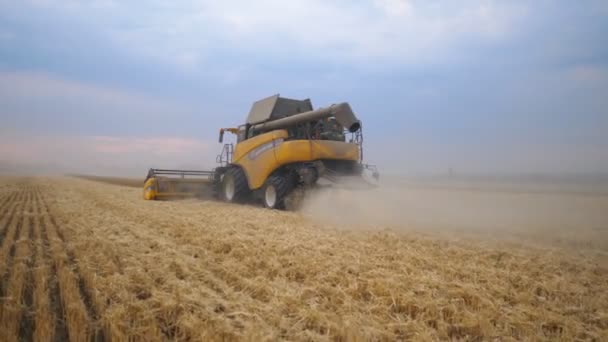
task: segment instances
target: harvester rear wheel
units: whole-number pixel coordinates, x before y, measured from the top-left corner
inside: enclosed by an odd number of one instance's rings
[[[289,191],[289,185],[287,180],[285,177],[278,175],[273,175],[267,179],[263,188],[262,199],[263,203],[266,208],[275,209],[285,209],[285,198]]]
[[[230,167],[224,174],[222,179],[221,186],[221,197],[224,201],[229,202],[241,202],[245,200],[249,192],[249,189],[246,177],[242,169],[235,167]]]

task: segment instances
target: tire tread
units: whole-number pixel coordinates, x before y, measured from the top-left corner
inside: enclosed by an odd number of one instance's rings
[[[244,201],[247,197],[250,192],[246,177],[242,169],[233,165],[231,168],[230,166],[223,177],[230,176],[234,178],[235,188],[235,193],[232,202],[239,203]]]
[[[284,176],[278,175],[273,175],[267,178],[265,185],[265,189],[269,185],[274,185],[277,195],[277,202],[275,206],[276,209],[285,209],[285,198],[289,192],[290,188],[287,180]],[[266,207],[265,199],[264,204]]]

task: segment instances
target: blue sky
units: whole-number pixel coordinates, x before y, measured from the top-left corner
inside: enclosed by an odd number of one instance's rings
[[[0,162],[10,166],[47,167],[61,171],[142,174],[149,167],[211,167],[218,151],[217,128],[240,124],[253,101],[276,93],[295,98],[311,98],[317,107],[348,100],[365,124],[366,158],[390,173],[444,173],[450,168],[463,173],[608,173],[608,1],[417,1],[395,0],[346,1],[129,1],[0,1]]]

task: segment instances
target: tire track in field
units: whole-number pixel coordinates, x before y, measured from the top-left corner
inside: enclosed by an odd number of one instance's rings
[[[229,302],[245,304],[249,302],[248,306],[257,307],[263,311],[267,310],[267,302],[263,290],[252,288],[252,284],[246,279],[229,271],[224,269],[219,265],[215,265],[211,257],[206,260],[188,261],[184,266],[191,269],[196,275],[196,279],[210,293]],[[140,213],[141,209],[136,207],[128,208],[106,201],[94,193],[87,193],[85,197],[89,201],[102,212],[111,212],[122,221],[131,223],[136,226],[142,226],[151,227],[155,226],[154,218],[150,218],[149,213]],[[125,229],[124,232],[135,237],[137,241],[145,241],[149,245],[156,245],[169,237],[151,229],[145,229],[145,235],[130,229]],[[176,239],[174,248],[165,251],[168,260],[188,260],[189,254],[181,249],[181,245]],[[195,245],[218,257],[223,257],[221,253],[206,245]],[[233,324],[233,328],[237,332],[242,326],[234,320],[235,316],[227,316]],[[167,338],[172,339],[174,332],[170,329],[161,329]],[[159,322],[161,326],[172,326],[171,322]],[[226,308],[219,308],[222,313]]]
[[[110,274],[124,274],[124,270],[120,255],[114,253],[115,248],[107,241],[98,237],[93,245],[84,244],[73,246],[71,242],[80,243],[88,239],[69,241],[75,235],[95,236],[97,232],[88,226],[83,227],[70,224],[57,231],[69,248],[69,258],[76,264],[80,264],[85,272],[81,274],[83,282],[80,283],[83,293],[91,293],[88,300],[91,304],[90,308],[94,309],[91,315],[99,320],[98,324],[103,323],[103,329],[97,330],[93,339],[98,341],[116,338],[120,340],[127,338],[131,332],[124,330],[126,326],[122,322],[114,320],[107,321],[104,317],[107,305],[110,303],[104,295],[107,292],[93,292],[88,289],[97,289],[96,282],[88,268],[88,262],[100,273],[96,276],[105,277]],[[150,294],[134,291],[130,291],[125,294],[131,298],[126,298],[121,294],[120,303],[137,302]],[[156,326],[144,335],[146,340],[162,340],[161,329]],[[54,216],[64,213],[45,201],[42,205],[47,212],[52,212]],[[176,338],[170,334],[165,334],[166,339],[171,340]],[[144,319],[156,318],[156,315]],[[136,321],[137,325],[145,322]],[[124,319],[129,320],[134,318],[127,317]],[[176,325],[172,321],[170,326]],[[115,297],[113,301],[119,300]]]
[[[24,193],[23,191],[18,191],[13,198],[10,203],[8,203],[3,214],[0,218],[0,224],[1,228],[0,233],[0,246],[4,247],[3,242],[6,237],[8,229],[13,219],[16,212],[17,206],[21,203],[21,199]]]
[[[44,256],[45,259],[51,261],[49,285],[49,292],[50,308],[53,313],[54,320],[53,324],[55,328],[53,332],[54,341],[68,341],[68,332],[65,317],[63,303],[61,296],[57,274],[57,267],[53,259],[45,219],[41,214],[39,220]]]
[[[35,246],[34,245],[34,231],[35,221],[37,218],[37,210],[35,210],[35,194],[36,188],[30,189],[31,198],[29,202],[30,209],[27,230],[27,239],[29,246],[29,257],[26,261],[25,287],[22,300],[25,310],[22,314],[19,326],[19,339],[22,341],[32,341],[35,328],[34,307],[33,301],[34,277],[33,273],[37,255]]]
[[[182,280],[186,277],[196,279],[198,291],[211,298],[215,298],[218,302],[247,303],[254,307],[260,307],[266,304],[253,297],[248,292],[248,284],[234,278],[222,277],[217,268],[211,269],[212,260],[206,260],[201,265],[201,259],[192,259],[190,254],[178,247],[165,250],[159,247],[159,243],[166,239],[162,234],[149,228],[142,231],[136,229],[128,228],[120,231],[120,234],[130,235],[143,244],[137,246],[155,246],[153,254],[162,253],[167,263],[159,266],[174,272],[177,279]],[[83,200],[92,204],[91,212],[110,212],[112,217],[116,217],[126,227],[130,227],[132,223],[141,228],[144,223],[128,215],[125,208],[119,208],[112,204],[97,198],[96,194],[88,193],[83,195]],[[172,340],[181,334],[196,333],[188,330],[188,327],[182,327],[179,322],[180,317],[166,317],[155,315],[160,329],[166,339]],[[201,312],[203,320],[223,317],[227,320],[213,321],[219,324],[230,324],[232,331],[237,332],[244,327],[238,316],[230,315],[230,311],[225,313],[226,308],[220,304],[208,311]],[[185,261],[185,263],[174,266],[169,265],[171,260]],[[134,286],[131,290],[134,297],[138,296],[138,287]],[[233,310],[240,311],[233,306]],[[80,232],[84,229],[76,229]],[[92,230],[90,234],[95,234]],[[184,269],[189,270],[184,273]]]
[[[221,269],[221,267],[214,266],[212,262],[205,262],[206,267],[202,270],[196,269],[197,273],[201,274],[204,278],[199,280],[211,291],[220,297],[225,299],[229,299],[226,289],[232,289],[232,295],[241,297],[235,301],[252,300],[262,304],[258,299],[246,294],[243,290],[248,288],[248,285],[243,278]],[[124,221],[141,226],[145,221],[148,227],[154,226],[154,222],[146,214],[142,219],[138,219],[131,216],[138,208],[128,209],[103,200],[94,194],[89,194],[94,206],[105,212],[109,211],[115,213],[114,216],[119,218]],[[156,245],[161,241],[168,238],[151,230],[146,230],[148,234],[144,235],[129,229],[123,231],[132,236],[138,241],[146,241],[148,245]],[[176,243],[174,249],[164,252],[186,257],[191,255],[180,250],[180,244]],[[197,245],[197,247],[205,248],[205,251],[219,255],[221,253],[215,253],[212,249],[207,246]],[[170,259],[181,259],[178,257]]]
[[[33,204],[33,213],[35,218],[33,236],[34,242],[32,280],[34,287],[33,297],[34,315],[33,339],[36,341],[49,341],[56,337],[60,340],[67,340],[67,331],[61,331],[61,327],[57,327],[55,322],[57,317],[62,316],[54,316],[51,307],[52,298],[51,283],[48,261],[50,257],[48,254],[48,240],[45,246],[42,230],[39,205],[39,196],[40,190],[37,186],[35,193],[35,200]]]
[[[6,203],[10,202],[11,198],[14,198],[14,196],[20,193],[21,188],[17,185],[18,186],[13,186],[1,195],[2,200],[2,204],[0,204],[0,207],[5,205]]]
[[[2,299],[2,308],[0,311],[0,329],[5,340],[18,340],[18,328],[23,312],[21,305],[23,291],[25,284],[25,277],[27,260],[30,256],[29,245],[27,238],[28,231],[24,226],[26,219],[26,207],[31,204],[32,195],[25,186],[23,200],[20,201],[21,207],[16,217],[14,215],[9,228],[12,235],[3,247],[7,247],[10,243],[10,249],[8,254],[4,259],[3,267],[0,273],[0,296]],[[31,219],[28,215],[27,220]]]
[[[36,194],[37,198],[38,219],[41,241],[41,248],[44,257],[50,264],[49,270],[50,270],[49,276],[48,293],[50,316],[53,317],[52,328],[53,341],[69,341],[69,336],[66,315],[66,311],[64,307],[64,300],[61,295],[61,291],[59,282],[57,265],[52,252],[46,220],[48,220],[43,212],[41,196],[42,197],[41,191]]]
[[[100,317],[99,312],[94,303],[93,296],[90,288],[92,284],[87,284],[81,268],[77,261],[74,252],[67,242],[63,231],[58,224],[47,202],[44,197],[44,193],[39,195],[39,202],[45,213],[43,214],[45,218],[48,218],[50,228],[58,238],[60,247],[65,255],[66,267],[71,270],[77,284],[80,301],[84,307],[88,321],[88,325],[87,329],[89,332],[91,340],[96,341],[105,341],[105,335],[104,330],[99,327],[99,321]],[[68,332],[70,328],[68,325]]]
[[[112,320],[108,321],[106,315],[106,310],[110,302],[105,295],[111,296],[111,292],[104,292],[100,288],[101,284],[97,283],[96,279],[118,274],[123,275],[124,271],[120,255],[114,253],[115,249],[111,242],[101,239],[96,239],[92,245],[90,238],[97,233],[89,227],[76,227],[72,224],[62,222],[61,218],[64,213],[52,199],[48,190],[41,197],[41,205],[44,211],[48,212],[55,221],[58,234],[65,244],[68,256],[80,276],[79,283],[83,299],[87,304],[92,322],[95,333],[92,340],[110,340],[114,337],[120,340],[126,338],[123,334],[116,335],[117,331],[124,329],[124,323],[115,321],[112,325]],[[121,303],[141,300],[136,293],[129,293],[133,297],[127,300],[121,293]],[[148,340],[158,340],[162,338],[152,331],[146,334]],[[111,300],[116,301],[117,297]],[[82,236],[87,236],[83,240]]]
[[[226,288],[230,289],[236,294],[242,297],[238,300],[250,300],[256,302],[261,305],[265,302],[261,296],[252,291],[251,286],[247,279],[236,274],[231,270],[227,270],[211,261],[215,257],[210,257],[209,260],[201,260],[206,263],[203,272],[205,278],[199,280],[204,282],[209,288],[221,296],[225,298],[227,294]],[[106,201],[94,194],[90,194],[94,203],[105,211],[115,212],[116,216],[135,225],[144,225],[152,228],[155,224],[155,219],[151,218],[149,213],[141,212],[141,208],[134,206],[128,208]],[[200,244],[192,245],[204,250],[218,258],[223,258],[225,253],[210,246],[211,240],[207,240]],[[156,240],[168,239],[168,236],[159,234],[152,230],[146,230],[151,233],[151,237],[147,236],[145,238],[153,242]],[[180,250],[181,243],[176,238],[175,245],[177,246],[173,252],[183,256],[189,256],[189,254]],[[144,236],[131,230],[128,231],[140,241]]]
[[[0,259],[0,279],[4,273],[6,265],[6,259],[9,255],[12,244],[13,236],[9,236],[6,240],[8,234],[14,234],[13,224],[15,219],[15,216],[18,211],[19,207],[22,203],[22,200],[25,193],[24,191],[18,191],[13,194],[11,201],[7,201],[6,206],[3,210],[3,214],[0,218]]]
[[[23,202],[26,194],[23,190],[13,203],[13,205],[5,224],[2,233],[2,244],[0,247],[0,298],[3,298],[5,294],[5,279],[8,268],[12,266],[13,259],[15,252],[15,243],[19,235],[21,221],[21,217],[18,216],[19,209],[23,210]]]
[[[16,197],[20,192],[18,191],[12,191],[8,196],[4,197],[2,204],[0,204],[0,217],[2,217],[6,214],[9,209],[10,211],[10,205],[11,203]]]

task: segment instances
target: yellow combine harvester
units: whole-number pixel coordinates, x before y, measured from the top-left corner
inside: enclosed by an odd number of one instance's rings
[[[363,138],[361,122],[357,119],[348,103],[342,103],[314,110],[310,100],[294,100],[275,95],[254,103],[244,125],[234,128],[221,128],[219,142],[223,144],[224,132],[236,134],[237,145],[225,144],[221,154],[217,158],[218,167],[211,171],[189,171],[150,169],[144,185],[144,199],[152,199],[212,195],[227,202],[242,202],[257,198],[268,208],[283,209],[290,194],[318,186],[323,182],[327,184],[343,184],[345,180],[357,179],[357,183],[368,185],[377,183],[379,177],[376,168],[363,163]]]

